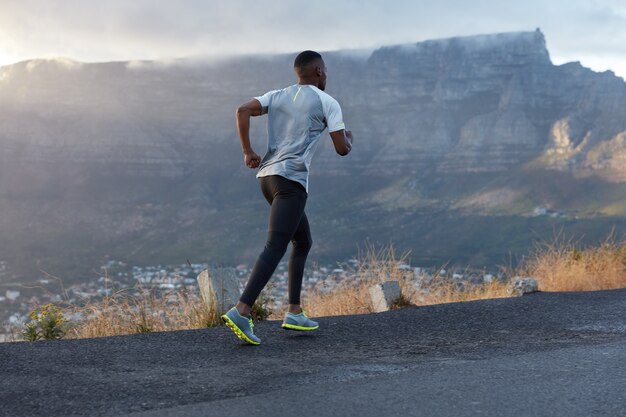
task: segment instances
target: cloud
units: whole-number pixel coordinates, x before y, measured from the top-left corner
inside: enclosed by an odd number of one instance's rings
[[[626,8],[621,0],[528,0],[524,3],[499,0],[449,1],[399,0],[386,2],[367,0],[319,0],[313,3],[295,2],[291,0],[269,0],[262,2],[235,0],[224,2],[193,0],[156,3],[150,0],[110,0],[103,2],[71,0],[0,2],[0,54],[23,59],[51,55],[61,55],[84,61],[167,59],[190,56],[208,56],[259,53],[293,52],[304,49],[329,50],[371,48],[384,45],[416,42],[429,39],[478,34],[524,30],[529,31],[539,27],[544,31],[551,55],[598,65],[604,56],[610,55],[626,61]]]
[[[163,60],[131,60],[126,63],[126,68],[130,70],[134,70],[159,69],[167,68],[177,63],[177,60],[171,59],[165,59]]]
[[[27,63],[26,68],[28,72],[31,72],[41,65],[47,63],[53,63],[66,69],[78,69],[82,67],[83,63],[70,59],[66,57],[57,57],[52,56],[44,58],[31,60]]]

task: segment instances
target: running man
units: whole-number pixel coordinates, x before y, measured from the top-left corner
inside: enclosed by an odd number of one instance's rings
[[[259,345],[261,341],[253,332],[253,324],[250,314],[253,304],[268,282],[291,242],[293,246],[288,265],[288,288],[289,306],[281,327],[291,330],[314,330],[319,327],[318,323],[308,318],[300,306],[300,296],[305,264],[312,242],[307,216],[304,211],[307,198],[309,169],[313,155],[323,131],[328,129],[337,153],[345,157],[352,149],[352,133],[344,127],[341,109],[337,101],[324,92],[327,78],[327,69],[320,54],[313,51],[305,51],[296,56],[294,67],[299,83],[280,90],[271,91],[242,104],[236,111],[237,127],[243,151],[245,165],[252,169],[260,168],[257,175],[263,195],[271,206],[267,241],[253,268],[245,289],[237,304],[222,316],[223,321],[239,338],[253,345]],[[268,149],[263,159],[252,150],[249,136],[250,118],[268,113]]]

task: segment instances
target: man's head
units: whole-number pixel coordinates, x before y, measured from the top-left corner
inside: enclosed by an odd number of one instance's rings
[[[299,79],[300,84],[313,84],[321,90],[325,89],[327,76],[326,71],[326,67],[321,55],[313,51],[307,50],[300,53],[296,58],[294,62],[294,69]]]

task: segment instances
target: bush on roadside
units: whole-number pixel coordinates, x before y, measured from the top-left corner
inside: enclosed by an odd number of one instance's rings
[[[597,246],[584,247],[574,241],[557,238],[551,243],[538,245],[531,254],[516,271],[517,276],[531,276],[537,279],[540,291],[588,291],[621,288],[626,287],[626,241],[618,242],[610,235],[603,243]]]
[[[65,317],[60,307],[55,306],[52,304],[47,304],[42,307],[33,309],[29,314],[30,322],[26,323],[22,332],[22,336],[26,341],[49,340],[55,340],[63,338],[66,333],[68,325],[68,321]]]

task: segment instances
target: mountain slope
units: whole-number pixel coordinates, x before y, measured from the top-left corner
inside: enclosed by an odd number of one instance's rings
[[[413,249],[416,263],[453,262],[494,263],[527,250],[535,238],[548,237],[558,228],[585,235],[590,241],[604,236],[614,227],[623,232],[626,215],[626,82],[609,72],[595,73],[576,64],[552,65],[542,32],[536,31],[446,39],[380,48],[370,53],[334,52],[324,54],[329,68],[328,92],[341,101],[347,126],[355,132],[355,151],[346,159],[335,155],[329,140],[323,141],[312,168],[309,204],[314,236],[312,257],[334,261],[353,255],[366,238],[378,242],[399,241],[403,249]],[[252,262],[264,240],[266,208],[252,172],[244,167],[234,124],[234,107],[253,96],[295,82],[290,55],[250,56],[211,61],[80,63],[67,60],[35,60],[0,68],[0,248],[17,280],[33,279],[40,268],[79,281],[108,256],[136,263],[184,262],[186,258],[222,263]],[[265,145],[264,119],[254,120],[252,134],[254,149],[263,154]],[[538,207],[560,214],[560,218],[531,217]]]

